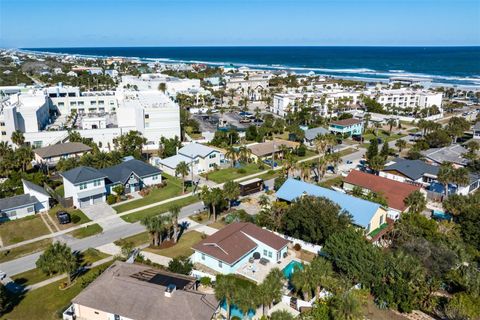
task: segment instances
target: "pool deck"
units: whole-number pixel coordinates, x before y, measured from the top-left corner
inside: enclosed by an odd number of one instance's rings
[[[236,272],[237,274],[247,278],[257,283],[261,283],[273,268],[277,268],[282,271],[291,261],[295,260],[301,263],[302,261],[295,257],[295,253],[289,250],[287,257],[282,259],[277,263],[270,262],[266,265],[259,264],[259,260],[256,260],[252,263],[248,262],[239,268]]]

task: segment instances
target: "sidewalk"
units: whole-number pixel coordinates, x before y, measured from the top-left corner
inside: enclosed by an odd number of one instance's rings
[[[29,286],[25,287],[25,291],[28,291],[37,289],[68,277],[64,274],[45,280]],[[108,262],[112,261],[114,257],[112,256],[111,256],[98,261],[97,261],[86,267],[86,269],[90,269]]]
[[[193,193],[186,193],[186,194],[175,197],[140,207],[123,212],[114,216],[109,216],[101,218],[97,220],[88,222],[74,227],[49,234],[44,235],[39,237],[16,243],[11,245],[0,248],[0,252],[12,249],[28,244],[36,242],[40,240],[52,238],[69,233],[75,230],[88,226],[95,224],[106,223],[110,220],[118,218],[129,214],[147,209],[172,202],[178,200],[194,195]],[[272,169],[268,169],[251,175],[238,178],[233,180],[236,182],[257,177],[267,173]],[[311,157],[300,160],[297,162],[303,162],[312,160],[317,158],[320,156],[316,155]],[[224,183],[216,184],[215,187],[223,188]],[[275,167],[273,170],[277,171],[282,169],[282,166]]]

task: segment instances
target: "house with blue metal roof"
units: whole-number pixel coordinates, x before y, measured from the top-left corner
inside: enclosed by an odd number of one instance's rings
[[[277,199],[283,200],[288,202],[292,202],[305,195],[320,197],[324,197],[339,205],[343,211],[344,210],[351,214],[353,219],[353,223],[358,226],[364,228],[367,234],[376,229],[386,222],[387,214],[386,210],[379,204],[358,198],[339,192],[302,181],[290,178],[289,177],[276,193]],[[321,214],[321,208],[319,208],[319,214]]]

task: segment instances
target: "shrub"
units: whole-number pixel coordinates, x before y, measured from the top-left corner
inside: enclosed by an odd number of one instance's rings
[[[110,194],[109,196],[108,194],[106,201],[107,199],[107,204],[111,205],[116,203],[117,201],[117,196],[112,194]]]
[[[200,284],[202,284],[204,286],[211,286],[211,279],[208,277],[202,277],[200,280]]]
[[[75,224],[80,222],[81,220],[81,218],[76,214],[72,214],[71,217],[72,224],[73,223]]]
[[[296,243],[293,247],[295,251],[300,251],[301,249],[301,245],[298,243]]]
[[[246,172],[247,171],[243,168],[239,168],[237,171],[237,173],[241,174],[245,174]]]

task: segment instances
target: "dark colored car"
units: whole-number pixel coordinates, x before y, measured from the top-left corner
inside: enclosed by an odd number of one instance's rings
[[[67,224],[71,222],[71,218],[70,214],[64,211],[58,211],[56,215],[58,220],[60,224]]]

